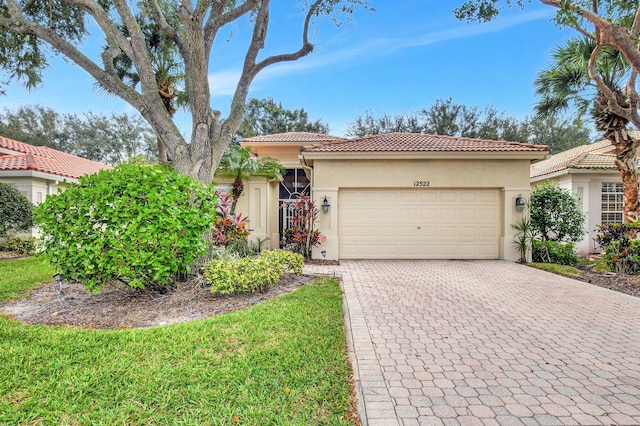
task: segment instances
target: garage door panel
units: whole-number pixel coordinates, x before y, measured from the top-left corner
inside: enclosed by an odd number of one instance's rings
[[[422,188],[413,190],[341,190],[339,196],[339,221],[340,257],[345,259],[367,258],[497,259],[499,255],[500,217],[500,194],[498,190],[465,190]]]

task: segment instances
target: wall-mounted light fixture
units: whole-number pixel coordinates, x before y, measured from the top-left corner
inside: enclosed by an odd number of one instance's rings
[[[321,205],[322,209],[322,210],[324,213],[328,213],[330,206],[329,202],[328,201],[326,196],[325,196],[323,201]]]
[[[526,203],[521,193],[516,197],[515,201],[515,205],[516,211],[520,212],[524,211]]]

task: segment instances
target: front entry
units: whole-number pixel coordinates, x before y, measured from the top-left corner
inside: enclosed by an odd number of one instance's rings
[[[302,195],[310,196],[310,182],[302,168],[296,168],[292,169],[287,169],[279,186],[279,232],[280,240],[282,242],[283,232],[291,226],[291,218],[293,214],[293,209],[295,201]]]

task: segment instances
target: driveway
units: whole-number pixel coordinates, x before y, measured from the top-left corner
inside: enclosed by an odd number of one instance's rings
[[[359,397],[358,410],[364,425],[555,425],[640,424],[640,299],[505,261],[342,261],[340,266],[307,266],[306,272],[342,274],[345,295],[345,322]]]

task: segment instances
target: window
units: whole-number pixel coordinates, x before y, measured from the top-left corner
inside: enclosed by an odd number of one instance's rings
[[[624,200],[622,183],[602,183],[601,204],[601,223],[605,224],[610,223],[623,223],[623,206]]]

